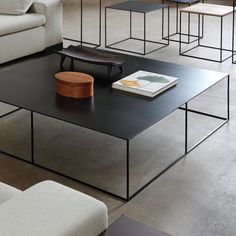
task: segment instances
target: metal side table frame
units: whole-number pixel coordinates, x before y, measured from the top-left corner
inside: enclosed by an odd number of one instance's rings
[[[167,43],[154,41],[152,40],[148,40],[146,35],[147,23],[147,13],[151,12],[149,11],[141,11],[143,10],[138,11],[122,8],[116,8],[112,7],[115,5],[105,7],[105,47],[108,48],[117,50],[125,52],[132,53],[140,55],[146,55],[163,48],[169,45],[169,36],[168,38],[169,32],[169,6],[164,4],[159,4],[160,6],[161,7],[155,10],[162,10],[162,18],[161,16],[162,22],[162,37],[164,33],[164,16],[163,11],[164,13],[165,8],[167,8],[168,15],[167,26],[167,34],[168,34],[165,40],[167,40]],[[113,43],[110,44],[106,41],[108,41],[107,36],[108,31],[107,26],[107,13],[108,9],[113,10],[128,11],[130,16],[129,27],[129,33],[130,33],[129,37]],[[144,35],[143,39],[135,37],[132,36],[132,13],[134,13],[134,12],[143,14],[144,18],[144,26],[143,31]],[[141,41],[143,42],[143,52],[139,52],[130,50],[123,49],[114,46],[116,45],[123,42],[130,40],[131,39]],[[147,43],[151,43],[163,45],[160,47],[152,50],[148,52],[147,51]]]
[[[68,41],[77,42],[81,44],[79,45],[84,45],[84,44],[88,45],[93,46],[96,48],[101,46],[101,40],[102,36],[101,29],[101,21],[102,21],[101,17],[102,4],[102,0],[100,0],[98,1],[99,7],[99,21],[98,19],[99,25],[99,30],[98,41],[97,43],[87,42],[89,41],[84,41],[83,37],[84,25],[83,27],[84,18],[83,9],[84,5],[83,1],[85,0],[80,0],[80,33],[80,40],[76,39],[65,37],[63,39]]]
[[[232,53],[230,52],[234,51],[234,49],[228,48],[224,48],[223,45],[223,30],[224,22],[223,20],[225,16],[229,15],[228,13],[224,15],[213,15],[212,13],[196,12],[186,9],[187,10],[184,9],[180,11],[180,29],[179,48],[179,55],[185,56],[198,59],[221,63],[227,60],[232,57]],[[205,45],[201,43],[200,26],[200,17],[203,15],[214,17],[216,17],[220,19],[220,43],[219,47],[212,46],[208,45]],[[198,16],[198,23],[197,21],[198,29],[198,36],[197,45],[190,48],[184,51],[182,49],[182,43],[183,45],[182,38],[182,34],[183,36],[182,29],[182,15],[185,14],[190,14],[194,14]],[[188,54],[187,53],[199,47],[213,49],[219,51],[219,59],[212,59],[205,57],[196,56]],[[223,57],[223,52],[227,52],[231,54],[228,56]]]
[[[174,33],[170,33],[169,37],[169,41],[174,42],[179,42],[179,39],[175,39],[174,37],[180,35],[179,28],[179,12],[180,8],[179,5],[182,4],[188,4],[188,6],[190,6],[195,3],[199,2],[200,0],[184,2],[185,1],[172,0],[168,0],[171,2],[176,3],[176,19],[175,31]],[[182,41],[182,43],[184,43],[188,44],[194,42],[196,42],[198,39],[198,35],[195,35],[190,33],[191,29],[190,24],[191,20],[190,18],[190,14],[188,14],[188,33],[183,33],[181,34],[187,36],[187,41]],[[204,32],[204,16],[202,16],[202,33],[200,37],[203,38]],[[162,35],[163,40],[164,39],[167,39],[168,36]],[[165,0],[162,0],[163,5],[165,2]],[[196,38],[192,40],[191,41],[191,37]],[[203,3],[204,3],[204,0],[200,1]],[[164,15],[164,10],[163,13]]]

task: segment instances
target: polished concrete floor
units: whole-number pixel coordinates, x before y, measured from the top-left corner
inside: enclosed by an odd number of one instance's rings
[[[236,236],[236,148],[235,144],[236,134],[236,99],[234,95],[236,91],[236,66],[229,60],[221,64],[183,57],[178,55],[178,44],[172,42],[170,46],[147,56],[154,59],[166,61],[229,73],[231,75],[230,100],[231,119],[228,123],[179,162],[132,200],[126,203],[115,198],[78,183],[20,161],[1,155],[0,160],[0,181],[7,183],[19,188],[24,189],[40,181],[47,179],[52,179],[79,190],[101,200],[107,204],[109,211],[109,222],[111,223],[121,215],[125,214],[154,227],[177,236]],[[112,158],[106,157],[106,166],[92,169],[91,175],[86,175],[86,170],[90,167],[90,162],[97,163],[92,154],[87,155],[85,166],[81,164],[77,169],[63,165],[62,159],[58,162],[61,152],[65,154],[64,158],[70,160],[76,152],[75,146],[71,146],[70,137],[73,136],[73,140],[78,140],[77,133],[82,133],[84,144],[91,142],[93,148],[101,148],[101,153],[97,153],[100,161],[107,150],[103,142],[111,144],[115,146],[119,144],[104,137],[98,137],[100,142],[96,142],[95,137],[91,140],[89,131],[80,130],[62,123],[38,116],[36,122],[38,127],[37,131],[37,150],[39,161],[47,165],[58,163],[58,168],[70,170],[77,174],[82,173],[84,178],[89,178],[104,182],[104,168],[113,167],[118,177],[120,177],[117,167],[122,164],[113,165]],[[159,125],[145,132],[136,142],[138,148],[134,153],[144,159],[137,158],[137,163],[144,165],[137,169],[133,178],[141,179],[146,176],[151,164],[154,169],[159,165],[166,165],[167,159],[177,153],[182,142],[178,135],[183,131],[180,125],[182,121],[182,113],[176,112]],[[29,124],[27,112],[20,112],[0,122],[0,142],[1,148],[29,158],[28,130]],[[191,104],[194,108],[221,114],[225,105],[223,98],[225,84],[221,83]],[[79,37],[79,7],[77,1],[73,1],[75,5],[70,5],[70,0],[67,0],[64,9],[64,34],[68,37]],[[96,41],[96,28],[94,22],[97,22],[96,1],[88,0],[86,6],[85,38]],[[193,142],[214,125],[214,121],[193,115],[192,120],[191,141]],[[125,21],[127,16],[123,13],[118,18],[111,12],[114,34],[111,32],[111,40],[118,36],[127,34]],[[206,43],[215,43],[218,39],[216,30],[217,20],[213,18],[206,18]],[[147,150],[139,144],[146,143],[151,146],[156,145],[150,142],[157,137],[163,137],[157,145],[158,153],[154,148],[151,153],[158,154],[159,160],[155,160],[155,155],[150,155],[146,157],[141,155]],[[140,16],[135,14],[134,34],[140,36],[142,32],[139,27],[142,23]],[[224,37],[226,44],[230,46],[230,16],[226,21],[226,32]],[[149,31],[154,33],[153,37],[158,37],[161,32],[154,27],[155,23],[150,15],[151,26]],[[120,178],[107,179],[105,187],[114,187],[114,181],[119,187]],[[1,103],[0,108],[1,114],[13,108]],[[140,50],[142,46],[131,43],[126,46]],[[164,148],[163,143],[170,143],[171,148]],[[166,128],[172,131],[170,135],[166,135]],[[161,16],[153,13],[154,20]],[[211,52],[206,55],[215,57],[215,53]],[[103,4],[120,1],[104,1]],[[196,126],[201,123],[204,128]],[[172,26],[175,18],[171,18]],[[115,154],[118,160],[120,155]],[[63,137],[64,142],[58,137]],[[69,149],[71,155],[67,155]],[[159,155],[161,149],[163,155]],[[99,175],[96,173],[99,168]],[[172,7],[171,12],[175,12]],[[85,152],[89,150],[81,150]]]

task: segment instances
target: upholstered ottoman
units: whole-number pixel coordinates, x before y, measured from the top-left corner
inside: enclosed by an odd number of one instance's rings
[[[16,190],[8,191],[9,194],[5,195],[4,199],[9,198],[5,202],[0,205],[0,235],[9,236],[73,236],[98,236],[107,226],[108,221],[107,216],[107,208],[103,203],[91,197],[72,189],[51,181],[44,181],[20,193]]]

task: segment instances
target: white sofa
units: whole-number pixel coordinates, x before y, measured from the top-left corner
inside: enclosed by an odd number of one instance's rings
[[[62,45],[62,0],[34,0],[33,4],[27,13],[23,15],[12,15],[0,14],[0,64],[22,57],[38,52],[42,51],[56,45],[59,49]]]
[[[97,236],[105,230],[108,224],[107,207],[101,202],[89,196],[67,187],[52,181],[44,181],[22,192],[21,191],[0,182],[0,235],[5,236]]]

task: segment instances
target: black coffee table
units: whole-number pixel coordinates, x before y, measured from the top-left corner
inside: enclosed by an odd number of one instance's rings
[[[135,220],[129,217],[122,215],[122,216],[115,221],[115,222],[111,224],[108,228],[101,236],[171,236],[171,235],[158,230],[151,227]]]
[[[127,93],[111,90],[111,84],[104,80],[104,68],[83,64],[78,64],[76,69],[91,73],[95,78],[95,93],[93,99],[79,100],[75,100],[61,97],[55,94],[54,74],[59,71],[60,55],[51,55],[38,59],[29,60],[15,65],[9,66],[5,69],[0,70],[0,101],[27,110],[31,112],[31,145],[32,157],[30,162],[41,167],[46,167],[35,162],[34,157],[34,113],[36,113],[63,121],[117,138],[125,142],[126,150],[125,172],[126,186],[126,195],[122,196],[89,183],[82,182],[125,200],[130,200],[199,144],[229,120],[229,83],[230,77],[228,74],[174,64],[138,57],[125,55],[124,67],[125,75],[133,73],[140,69],[152,72],[178,77],[179,81],[178,85],[170,89],[164,93],[152,99]],[[175,160],[136,191],[130,195],[130,141],[135,137],[173,112],[178,109],[182,109],[184,113],[185,134],[185,150],[182,155],[177,156]],[[227,94],[226,99],[227,105],[226,109],[227,113],[226,117],[218,116],[194,110],[188,109],[188,102],[222,80],[227,79]],[[222,123],[218,126],[209,134],[192,147],[188,147],[188,113],[194,113],[222,120]],[[119,73],[114,70],[114,74],[119,80]],[[17,156],[2,151],[2,153],[8,154],[17,158]],[[71,177],[68,173],[66,176]]]

